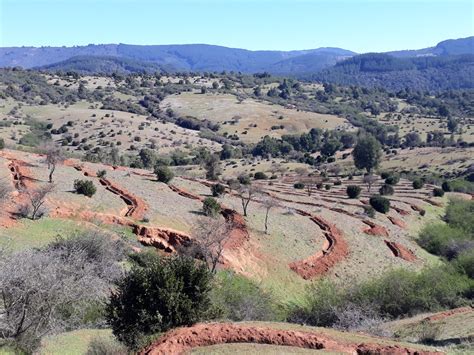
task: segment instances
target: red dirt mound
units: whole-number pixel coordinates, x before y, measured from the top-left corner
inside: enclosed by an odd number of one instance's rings
[[[326,240],[323,246],[323,250],[305,259],[290,263],[289,266],[292,270],[306,280],[325,273],[338,262],[344,259],[348,254],[348,247],[340,231],[333,225],[327,222],[323,219],[314,215],[310,215],[310,219],[320,227],[324,232]],[[309,215],[306,211],[297,210],[298,213],[304,215]]]
[[[326,334],[304,331],[273,329],[269,327],[255,326],[227,323],[211,323],[207,324],[199,324],[186,328],[178,328],[167,333],[157,341],[139,353],[141,355],[182,354],[193,348],[218,344],[233,343],[246,343],[267,344],[312,349],[322,349],[330,351],[354,354],[437,354],[437,352],[430,352],[407,348],[396,345],[385,345],[373,343],[361,343],[346,341],[340,341]]]
[[[387,245],[394,255],[395,256],[403,259],[407,261],[414,261],[417,259],[413,252],[408,249],[402,245],[398,243],[385,240],[386,245]]]
[[[387,217],[391,222],[393,224],[403,229],[407,228],[405,222],[401,220],[394,217],[388,216]]]
[[[127,217],[133,217],[131,218],[141,219],[144,217],[145,213],[148,208],[145,202],[140,198],[132,194],[126,190],[109,180],[104,178],[99,180],[102,185],[106,187],[107,190],[115,194],[119,195],[122,199],[128,206],[127,210],[124,215]]]
[[[389,234],[385,227],[378,225],[368,220],[363,220],[363,224],[364,223],[370,227],[366,229],[364,229],[364,233],[371,235],[378,236],[387,237],[390,235]]]
[[[195,200],[201,201],[205,200],[202,197],[198,196],[176,186],[172,185],[168,185],[169,188],[173,191],[177,193],[181,196],[187,198]]]
[[[221,212],[226,221],[232,225],[229,238],[224,247],[228,249],[233,249],[237,248],[242,247],[245,242],[249,240],[249,233],[244,219],[242,215],[238,213],[234,210],[229,208],[223,208]]]
[[[133,231],[138,237],[139,242],[143,244],[148,246],[152,246],[156,248],[164,251],[168,253],[176,252],[176,249],[181,246],[188,245],[191,241],[191,237],[188,235],[182,232],[167,228],[152,227],[137,225],[133,225]]]
[[[422,320],[431,321],[437,321],[449,317],[453,315],[464,313],[469,313],[474,312],[474,308],[472,307],[462,307],[454,309],[438,313],[435,314],[425,318]]]

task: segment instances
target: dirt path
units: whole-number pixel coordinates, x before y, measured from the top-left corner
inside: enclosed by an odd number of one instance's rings
[[[326,334],[307,331],[275,329],[268,326],[254,326],[231,323],[210,323],[206,324],[199,324],[186,328],[178,328],[167,333],[138,354],[143,355],[183,354],[193,348],[228,343],[245,343],[266,344],[332,351],[348,354],[416,354],[420,355],[435,354],[442,354],[438,352],[432,352],[406,348],[399,345],[392,345],[351,341],[347,339],[339,340]]]

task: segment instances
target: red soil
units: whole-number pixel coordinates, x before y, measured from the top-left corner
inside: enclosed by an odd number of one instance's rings
[[[413,252],[408,249],[402,245],[398,243],[385,240],[386,245],[387,245],[394,255],[395,256],[403,259],[407,261],[414,261],[417,259]]]
[[[401,220],[394,217],[388,216],[387,217],[391,222],[393,224],[403,229],[407,228],[405,222]]]
[[[430,352],[407,348],[396,345],[387,345],[372,343],[359,343],[346,340],[341,341],[325,334],[306,331],[273,329],[269,327],[255,326],[227,323],[211,323],[207,324],[198,324],[191,327],[186,327],[175,329],[167,333],[138,354],[143,355],[182,354],[193,348],[218,344],[233,343],[246,343],[267,344],[312,349],[323,349],[329,351],[353,354],[437,354],[439,352]]]
[[[115,194],[120,196],[121,198],[128,206],[127,210],[124,215],[127,217],[131,217],[137,219],[142,219],[144,216],[148,208],[145,202],[140,198],[134,195],[108,179],[103,178],[99,180],[101,184],[106,187],[107,190]]]
[[[385,227],[378,225],[370,221],[366,220],[362,221],[370,227],[366,229],[364,229],[364,233],[371,235],[378,236],[387,237],[390,235],[389,234]]]
[[[188,245],[191,241],[191,237],[188,235],[182,232],[167,228],[151,227],[140,225],[133,225],[133,231],[138,237],[139,242],[143,244],[148,246],[152,246],[160,250],[170,253],[176,252],[176,249],[181,246]]]
[[[463,307],[437,313],[433,315],[427,317],[422,320],[426,321],[435,321],[442,320],[453,315],[465,313],[469,313],[474,312],[474,308],[470,306],[466,307]]]
[[[307,216],[323,230],[326,240],[323,246],[323,250],[305,259],[290,263],[289,267],[295,272],[303,278],[307,280],[326,273],[337,263],[346,258],[348,254],[348,247],[341,233],[334,225],[327,222],[318,216],[312,215],[305,211],[297,210],[299,214]]]

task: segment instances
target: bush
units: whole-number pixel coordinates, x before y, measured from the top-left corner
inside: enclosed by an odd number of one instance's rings
[[[398,176],[392,175],[385,179],[385,183],[389,185],[396,185],[399,181],[400,180]]]
[[[98,178],[105,178],[105,177],[107,173],[107,171],[105,170],[98,170],[96,174]]]
[[[256,172],[254,175],[254,179],[257,180],[264,180],[268,178],[266,174],[262,172]]]
[[[87,350],[86,355],[126,355],[129,353],[127,348],[123,345],[113,339],[106,339],[98,337],[93,339],[90,343]]]
[[[217,216],[220,212],[221,208],[219,204],[215,199],[211,197],[207,197],[203,202],[203,211],[206,216],[213,217]]]
[[[221,184],[217,183],[218,184],[213,184],[211,187],[211,191],[213,196],[216,197],[218,197],[224,194],[225,192],[225,186]]]
[[[393,195],[394,191],[393,187],[391,185],[385,184],[379,189],[379,193],[382,195]]]
[[[443,189],[439,188],[434,188],[433,193],[434,196],[439,197],[443,197],[445,193]]]
[[[211,293],[212,302],[220,314],[220,318],[227,319],[234,321],[249,321],[253,320],[266,321],[275,320],[276,316],[276,303],[271,294],[263,290],[253,281],[241,275],[238,275],[231,271],[222,271],[218,276]]]
[[[452,190],[450,185],[448,181],[444,181],[442,184],[442,187],[443,191],[447,192],[451,192]]]
[[[424,184],[422,180],[421,179],[417,179],[413,181],[412,185],[414,189],[420,189],[422,188]]]
[[[211,307],[210,296],[211,274],[204,264],[197,264],[193,259],[182,257],[163,258],[153,253],[141,253],[134,261],[131,269],[125,277],[116,284],[116,289],[112,293],[106,308],[106,316],[115,336],[129,347],[135,349],[141,348],[144,337],[167,331],[172,328],[182,326],[189,326],[207,318]]]
[[[317,183],[316,186],[317,189],[320,190],[323,188],[323,184],[321,183]]]
[[[342,181],[340,180],[336,180],[334,183],[335,186],[339,186],[342,185]]]
[[[447,191],[451,191],[465,193],[474,193],[474,183],[464,179],[457,179],[446,182],[448,190],[444,190]],[[442,185],[443,189],[445,188]]]
[[[375,216],[375,211],[373,207],[369,206],[364,206],[364,211],[367,216],[371,218],[374,218]]]
[[[245,185],[250,185],[251,181],[249,176],[247,175],[239,175],[237,179],[238,179],[239,183]]]
[[[84,196],[92,197],[96,192],[96,188],[92,181],[88,180],[75,180],[74,183],[74,189],[76,193],[86,195]]]
[[[381,172],[380,177],[385,180],[386,179],[389,177],[390,177],[391,174],[388,172]]]
[[[3,138],[0,138],[0,150],[4,149],[5,147],[5,143]]]
[[[474,201],[470,200],[452,199],[448,205],[446,209],[444,220],[451,226],[462,229],[466,232],[466,235],[471,235],[474,239]]]
[[[458,307],[466,302],[466,298],[471,290],[473,283],[466,275],[460,275],[453,267],[438,267],[423,270],[419,272],[400,269],[391,271],[378,278],[347,286],[338,285],[331,281],[325,280],[317,282],[310,287],[306,297],[306,307],[293,309],[289,318],[292,322],[304,322],[313,326],[334,326],[343,322],[346,317],[347,310],[354,310],[361,314],[368,314],[372,320],[393,319],[400,317],[412,315],[415,313],[433,311],[441,309]],[[367,318],[361,320],[367,323]],[[356,318],[354,322],[360,322]]]
[[[324,188],[326,189],[324,190],[330,190],[331,186],[330,184],[325,184]]]
[[[361,188],[359,186],[355,185],[350,185],[346,187],[346,192],[349,198],[353,199],[358,198],[361,192]]]
[[[170,168],[166,166],[157,166],[154,168],[154,172],[157,177],[157,180],[160,182],[167,183],[171,181],[173,179],[174,175]]]
[[[390,207],[390,202],[387,198],[380,196],[372,196],[369,201],[370,205],[378,212],[382,213],[386,213],[389,211]]]
[[[305,183],[299,182],[296,183],[292,186],[296,189],[304,189],[305,185],[303,184]]]
[[[474,248],[471,248],[460,253],[456,259],[454,263],[455,267],[462,273],[465,274],[472,279],[474,279]]]
[[[444,256],[450,259],[455,257],[466,240],[465,233],[461,229],[453,227],[449,225],[439,223],[437,224],[430,224],[424,227],[420,233],[418,240],[417,239],[418,244],[429,252],[436,255]]]

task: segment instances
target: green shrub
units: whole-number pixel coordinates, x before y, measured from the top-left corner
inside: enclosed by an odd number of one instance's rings
[[[455,246],[466,239],[464,231],[446,224],[438,223],[436,224],[430,224],[424,227],[420,233],[417,242],[422,247],[432,254],[443,256],[450,258],[455,257],[457,247]]]
[[[196,263],[193,259],[182,257],[162,258],[154,253],[142,253],[135,259],[130,271],[117,283],[106,307],[106,317],[116,337],[130,348],[137,349],[141,346],[144,337],[163,332],[178,326],[189,326],[206,318],[211,307],[210,290],[212,276],[205,265]]]
[[[239,183],[245,185],[250,185],[251,181],[250,177],[247,175],[239,175],[237,179],[238,179]]]
[[[211,187],[211,191],[213,196],[216,197],[218,197],[224,194],[225,192],[225,186],[221,184],[217,183],[218,184],[213,184]]]
[[[454,262],[455,267],[462,273],[467,275],[468,276],[472,279],[474,279],[474,248],[471,247],[471,248],[464,251],[459,254]]]
[[[157,180],[160,182],[167,183],[171,181],[173,179],[174,175],[170,168],[166,166],[157,166],[154,168],[154,172],[157,177]]]
[[[206,216],[213,217],[217,216],[220,212],[221,208],[219,204],[215,199],[211,197],[207,197],[203,202],[203,211]]]
[[[451,192],[452,190],[449,182],[448,181],[444,181],[442,184],[442,187],[443,191],[447,192]]]
[[[379,193],[382,195],[393,195],[394,191],[393,187],[391,185],[385,184],[379,189]]]
[[[105,177],[107,173],[107,171],[105,170],[98,170],[96,174],[98,178],[105,178]]]
[[[386,213],[389,211],[390,207],[390,202],[387,198],[380,196],[372,196],[369,201],[370,205],[378,212],[382,213]]]
[[[256,172],[254,175],[254,179],[257,180],[263,180],[268,179],[267,175],[265,173],[261,172]]]
[[[300,182],[296,182],[298,183],[294,183],[293,187],[296,189],[304,189],[305,186],[304,183]]]
[[[444,190],[447,191],[451,191],[465,193],[474,193],[474,183],[464,179],[457,179],[446,182],[448,190]],[[443,189],[445,188],[444,186]]]
[[[84,196],[92,197],[96,192],[96,188],[92,181],[88,180],[75,180],[74,183],[74,189],[76,193],[86,195]]]
[[[216,307],[220,314],[220,318],[227,319],[234,321],[249,321],[253,320],[266,321],[275,320],[277,311],[276,302],[271,294],[263,290],[253,281],[241,275],[238,275],[231,271],[226,270],[219,273],[212,288],[211,297],[213,305]]]
[[[87,350],[86,355],[126,355],[129,353],[127,348],[123,345],[114,339],[108,339],[97,337],[92,340],[89,345]]]
[[[395,185],[399,182],[400,178],[398,176],[394,175],[392,175],[385,179],[385,183],[389,185]]]
[[[346,187],[346,192],[349,198],[353,199],[358,198],[361,192],[361,187],[360,187],[356,185],[350,185]]]
[[[472,240],[474,237],[474,201],[470,200],[452,199],[448,205],[446,209],[444,220],[451,226],[462,229],[466,232],[466,235],[470,235]]]
[[[4,149],[5,147],[5,142],[3,138],[0,138],[0,150]]]
[[[336,180],[334,183],[335,186],[339,186],[342,185],[342,181],[340,180]]]
[[[443,189],[439,188],[434,188],[433,193],[434,196],[437,197],[443,197],[445,193]]]
[[[420,189],[422,188],[424,184],[422,180],[421,179],[417,179],[413,181],[412,185],[414,189]]]
[[[380,177],[385,180],[386,179],[391,175],[389,172],[381,172]]]
[[[323,184],[321,183],[317,183],[316,186],[317,189],[320,190],[323,188]]]
[[[364,206],[364,211],[367,216],[371,218],[374,218],[375,216],[375,209],[371,206]]]

